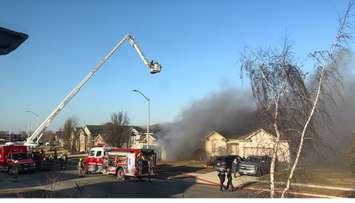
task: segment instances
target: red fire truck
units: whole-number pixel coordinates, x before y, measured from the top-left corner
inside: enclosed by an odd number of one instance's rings
[[[0,169],[4,171],[6,171],[11,174],[14,174],[19,172],[28,171],[32,172],[35,168],[35,164],[32,159],[29,153],[28,148],[28,147],[21,144],[16,144],[11,142],[9,143],[5,143],[5,145],[0,145]]]
[[[117,176],[118,180],[123,180],[127,177],[136,177],[140,178],[146,176],[150,176],[154,175],[156,163],[156,154],[154,150],[148,149],[139,149],[125,148],[107,147],[103,146],[101,147],[95,147],[91,149],[89,154],[84,160],[84,167],[85,173],[94,173],[111,174]]]

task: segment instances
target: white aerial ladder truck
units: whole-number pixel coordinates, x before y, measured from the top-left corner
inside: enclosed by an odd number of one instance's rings
[[[158,62],[154,62],[153,60],[149,62],[147,58],[144,55],[141,49],[131,34],[126,34],[121,40],[117,42],[115,46],[110,50],[86,76],[80,81],[78,85],[74,87],[71,91],[59,104],[52,112],[38,127],[27,139],[24,144],[30,147],[37,147],[42,136],[44,132],[54,119],[61,111],[71,100],[80,90],[86,83],[90,79],[94,76],[96,72],[100,69],[105,62],[109,60],[114,53],[120,48],[123,43],[127,41],[136,51],[143,62],[149,69],[151,74],[159,73],[161,70],[161,66]]]

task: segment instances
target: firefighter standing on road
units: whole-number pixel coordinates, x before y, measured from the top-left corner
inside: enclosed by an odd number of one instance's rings
[[[231,169],[227,169],[227,185],[226,190],[230,189],[229,188],[230,185],[231,187],[231,191],[234,191],[234,187],[232,183],[232,170]]]
[[[79,176],[82,177],[84,176],[84,171],[85,173],[84,169],[85,171],[85,167],[82,159],[80,157],[78,164],[78,166]]]
[[[147,161],[148,165],[148,179],[149,183],[153,183],[151,181],[152,169],[151,160],[149,160]]]
[[[220,182],[220,191],[223,191],[225,179],[225,172],[219,171],[218,175]]]

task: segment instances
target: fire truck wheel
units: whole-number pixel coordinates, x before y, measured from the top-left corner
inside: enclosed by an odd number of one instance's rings
[[[117,171],[116,176],[117,176],[117,180],[122,181],[126,180],[125,179],[125,177],[124,170],[121,168],[120,167]]]

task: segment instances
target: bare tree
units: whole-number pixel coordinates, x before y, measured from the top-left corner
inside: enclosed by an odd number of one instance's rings
[[[274,184],[275,170],[280,139],[282,134],[286,135],[285,131],[289,128],[285,126],[299,125],[296,120],[284,115],[301,116],[303,109],[295,108],[291,108],[291,106],[303,106],[305,99],[310,97],[304,82],[304,75],[299,67],[292,59],[291,48],[286,39],[281,52],[268,49],[260,49],[250,52],[244,52],[241,58],[241,68],[242,72],[246,72],[249,76],[252,92],[264,117],[264,122],[273,129],[276,135],[272,153],[272,160],[270,170],[270,196],[274,197],[275,186]],[[291,111],[295,111],[291,115]]]
[[[286,39],[285,43],[281,52],[268,49],[260,49],[250,52],[244,52],[241,58],[241,70],[247,73],[250,79],[252,92],[263,115],[264,121],[267,125],[272,127],[276,135],[275,143],[273,149],[272,161],[270,169],[270,196],[275,197],[275,165],[277,158],[278,145],[282,136],[287,139],[291,146],[295,157],[286,186],[281,196],[284,197],[289,188],[294,171],[299,162],[301,153],[305,143],[305,137],[311,138],[314,148],[316,141],[320,140],[318,129],[325,126],[330,127],[332,122],[331,116],[328,114],[330,106],[336,106],[336,98],[339,94],[339,87],[341,87],[341,75],[339,71],[339,64],[342,58],[343,53],[348,51],[346,47],[346,41],[352,36],[345,30],[349,26],[348,22],[349,12],[353,2],[350,2],[344,16],[340,21],[340,27],[337,34],[336,40],[329,51],[318,51],[310,54],[316,61],[316,68],[312,78],[307,83],[306,76],[298,64],[292,60],[291,48]]]
[[[311,110],[305,123],[302,130],[297,152],[296,156],[287,180],[286,186],[281,195],[282,199],[289,189],[293,175],[299,160],[303,147],[304,140],[311,121],[316,113],[322,117],[318,117],[318,121],[322,122],[322,119],[331,120],[331,119],[327,113],[327,105],[336,105],[336,101],[334,98],[339,86],[342,86],[342,78],[339,64],[341,61],[344,52],[348,52],[347,41],[352,38],[348,29],[350,26],[349,21],[350,11],[354,1],[350,1],[345,12],[343,17],[339,18],[339,27],[337,32],[335,41],[329,50],[323,51],[316,51],[310,55],[316,60],[316,71],[314,81],[317,85],[315,89],[315,96],[312,98],[313,102]]]
[[[50,143],[54,143],[55,141],[55,137],[56,133],[50,130],[46,130],[43,134],[43,136],[41,138],[41,142],[44,143],[48,142]]]
[[[65,122],[63,127],[63,131],[62,135],[63,137],[64,145],[63,147],[71,151],[73,150],[73,137],[72,137],[76,127],[78,123],[78,120],[76,118],[72,117],[69,117]]]
[[[127,142],[128,136],[127,128],[122,127],[127,126],[129,123],[129,118],[127,114],[127,113],[121,111],[117,113],[113,113],[111,116],[111,122],[106,123],[104,127],[104,133],[107,139],[110,143],[111,144],[115,146],[122,146],[123,143]]]

